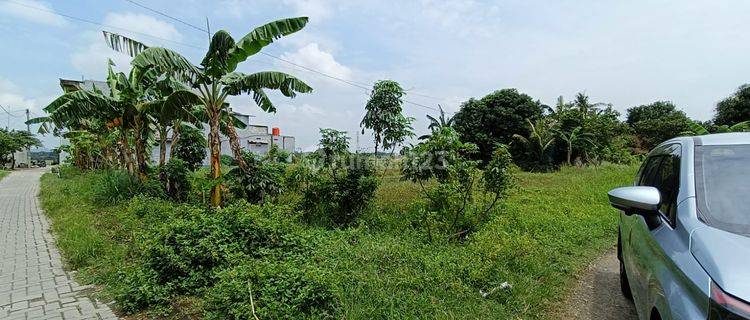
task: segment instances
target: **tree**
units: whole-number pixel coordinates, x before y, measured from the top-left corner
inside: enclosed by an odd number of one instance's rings
[[[453,117],[454,126],[460,135],[463,141],[478,145],[479,151],[476,157],[486,163],[490,160],[497,145],[511,143],[513,135],[528,136],[529,130],[526,118],[533,122],[542,116],[543,107],[540,102],[525,94],[519,92],[515,89],[503,89],[492,93],[479,100],[471,99],[463,103],[460,109]]]
[[[411,124],[415,119],[411,117],[406,117],[400,114],[399,114],[392,125],[383,132],[383,150],[391,149],[391,157],[394,154],[396,147],[402,145],[407,138],[411,138],[415,136],[414,130]]]
[[[184,161],[187,168],[192,171],[196,170],[202,163],[205,158],[207,142],[201,131],[195,128],[183,124],[180,127],[180,138],[176,141],[172,141],[174,149],[173,153],[170,154],[171,158],[178,158]]]
[[[133,66],[145,70],[153,70],[160,74],[168,74],[183,82],[190,84],[199,93],[189,90],[179,90],[170,95],[172,102],[184,105],[199,105],[205,109],[210,130],[208,137],[210,153],[211,177],[218,180],[221,175],[220,156],[221,143],[219,134],[221,123],[225,124],[235,158],[243,171],[248,169],[244,161],[232,118],[226,116],[229,112],[225,100],[229,95],[251,94],[255,103],[267,112],[275,112],[275,107],[266,93],[265,89],[278,90],[285,96],[292,98],[298,93],[311,93],[312,88],[297,78],[282,72],[270,71],[247,74],[235,71],[237,65],[278,39],[301,30],[306,24],[309,18],[299,17],[270,22],[255,29],[236,42],[227,31],[221,30],[213,35],[208,51],[198,67],[178,53],[165,48],[155,47],[148,48],[137,54],[132,61]],[[221,204],[221,187],[218,183],[211,191],[211,203],[215,208]]]
[[[640,142],[643,149],[650,150],[660,143],[677,136],[681,133],[690,130],[690,124],[692,121],[686,116],[684,112],[677,110],[673,103],[665,101],[658,101],[651,104],[638,106],[628,109],[627,119],[626,122],[634,131]]]
[[[736,92],[731,96],[719,102],[715,109],[716,114],[713,122],[717,125],[726,125],[728,126],[745,121],[750,121],[750,84],[744,84],[738,88]]]
[[[0,128],[0,165],[9,162],[11,163],[11,169],[15,169],[15,157],[14,153],[17,152],[29,149],[31,147],[42,147],[41,141],[32,134],[26,131],[6,130]]]
[[[550,123],[548,119],[542,118],[534,122],[528,119],[527,118],[527,123],[530,129],[528,138],[516,133],[512,136],[526,146],[537,158],[537,164],[540,168],[544,168],[549,162],[549,151],[555,141],[555,136]]]
[[[365,129],[373,130],[375,145],[375,153],[377,156],[378,148],[381,144],[385,149],[391,148],[404,140],[398,141],[408,123],[402,114],[402,108],[404,91],[398,82],[390,80],[380,80],[375,83],[371,92],[370,97],[365,107],[366,113],[360,124],[363,134]]]
[[[750,121],[745,121],[735,124],[731,126],[725,125],[716,126],[709,123],[705,125],[695,121],[689,122],[689,130],[681,133],[681,135],[706,135],[712,133],[746,132],[750,131]]]
[[[440,105],[438,105],[439,109],[439,114],[438,119],[428,114],[426,116],[430,122],[428,128],[431,132],[431,134],[422,135],[417,139],[422,140],[429,139],[432,133],[438,131],[442,128],[447,127],[451,127],[453,124],[453,117],[447,117],[446,114]]]
[[[347,136],[347,132],[328,128],[320,128],[321,139],[319,144],[324,157],[324,164],[330,167],[343,155],[348,154],[349,142],[350,137]]]
[[[571,166],[571,160],[573,152],[574,147],[582,147],[589,146],[594,144],[592,140],[592,135],[589,133],[582,132],[583,128],[581,127],[577,127],[569,132],[565,132],[557,129],[553,129],[553,132],[558,139],[563,140],[566,144],[566,164]]]

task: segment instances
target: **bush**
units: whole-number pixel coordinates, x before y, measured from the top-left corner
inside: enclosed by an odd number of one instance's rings
[[[226,166],[235,166],[237,165],[237,161],[231,156],[223,154],[221,155],[220,156],[220,161],[221,165]]]
[[[187,168],[191,171],[193,171],[200,167],[206,156],[206,148],[207,144],[206,139],[201,131],[197,129],[183,125],[177,142],[174,149],[175,153],[171,158],[178,158],[183,160]]]
[[[191,189],[189,178],[189,166],[186,162],[179,158],[171,158],[169,162],[159,169],[159,178],[164,183],[166,195],[175,200],[180,201],[186,200],[187,196]]]
[[[278,262],[265,262],[257,261],[223,271],[218,276],[217,284],[207,292],[205,307],[207,319],[254,319],[252,311],[254,307],[258,317],[262,319],[314,319],[333,318],[335,302],[332,290],[313,268],[288,261]]]
[[[263,162],[256,159],[252,153],[244,152],[243,157],[247,166],[247,172],[238,167],[233,168],[227,175],[229,189],[236,197],[244,199],[251,203],[263,203],[268,201],[272,197],[276,196],[281,193],[284,173],[284,164],[273,162]]]
[[[311,182],[310,186],[305,190],[303,198],[302,205],[307,220],[334,227],[344,227],[353,224],[365,208],[371,203],[378,185],[373,165],[368,161],[349,161],[350,165],[347,169],[333,169],[330,175],[321,174]]]
[[[206,288],[213,284],[216,273],[248,258],[293,256],[307,251],[309,244],[301,230],[292,220],[293,216],[286,209],[269,205],[262,207],[240,204],[209,212],[195,210],[191,213],[176,217],[146,232],[140,245],[142,251],[144,266],[154,271],[159,284],[172,286],[177,294],[199,294]]]
[[[129,199],[137,195],[146,195],[154,197],[164,197],[163,187],[159,181],[154,179],[149,179],[144,182],[124,171],[116,170],[110,170],[102,173],[95,178],[93,192],[94,190],[93,199],[96,203],[103,204],[109,204]]]
[[[118,303],[118,308],[127,314],[135,313],[150,306],[162,306],[167,305],[170,301],[171,287],[168,285],[160,285],[157,280],[158,276],[153,270],[137,267],[130,267],[118,273],[116,284],[112,291],[113,297]]]

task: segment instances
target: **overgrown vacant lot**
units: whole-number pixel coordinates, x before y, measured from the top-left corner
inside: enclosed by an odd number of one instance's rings
[[[274,210],[239,204],[213,213],[197,207],[138,197],[103,206],[94,189],[107,173],[67,173],[60,179],[50,174],[43,176],[41,197],[47,215],[51,217],[58,244],[71,268],[80,270],[82,281],[102,285],[102,297],[114,299],[121,310],[152,316],[219,318],[238,315],[225,309],[250,310],[249,295],[251,289],[258,313],[270,319],[286,306],[304,310],[308,316],[355,319],[408,318],[466,319],[489,318],[544,318],[548,311],[565,293],[573,275],[597,255],[614,244],[616,237],[616,213],[607,205],[606,190],[630,183],[636,167],[607,165],[587,168],[566,168],[554,173],[518,173],[518,186],[489,220],[462,242],[438,239],[428,243],[425,230],[412,224],[419,212],[414,209],[421,200],[416,185],[387,176],[378,190],[375,204],[362,218],[358,226],[344,229],[327,229],[302,223],[294,210],[279,204],[271,206]],[[248,252],[233,249],[238,243],[224,241],[222,237],[239,238],[245,247],[256,248]],[[485,298],[479,293],[489,291],[507,281],[513,287],[509,290],[498,290]],[[153,269],[166,270],[175,277],[185,274],[179,281],[152,274]],[[163,246],[172,243],[183,245],[181,254],[173,252],[176,246]],[[214,224],[226,224],[219,233],[212,231]],[[199,266],[183,265],[185,261],[200,261]],[[191,232],[195,232],[195,239],[184,239]],[[175,235],[175,230],[190,230]]]

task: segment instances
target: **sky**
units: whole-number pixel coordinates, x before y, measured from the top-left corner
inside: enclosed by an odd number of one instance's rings
[[[61,1],[0,0],[0,104],[11,112],[11,116],[0,111],[0,126],[24,130],[25,109],[30,109],[31,117],[43,114],[42,109],[61,93],[59,78],[104,80],[107,58],[111,58],[120,70],[128,70],[129,58],[106,47],[101,31],[105,30],[133,37],[151,46],[163,46],[180,52],[197,65],[205,53],[209,35],[198,29],[227,30],[237,39],[263,23],[286,17],[309,16],[308,27],[265,48],[264,52],[308,69],[304,69],[266,55],[253,56],[237,68],[243,72],[277,70],[293,74],[311,85],[315,92],[290,99],[277,94],[271,96],[279,111],[265,114],[247,95],[229,99],[235,111],[255,115],[251,122],[281,128],[282,134],[295,136],[299,149],[312,151],[320,138],[318,128],[331,128],[350,132],[352,148],[373,149],[371,132],[361,134],[359,126],[368,97],[368,89],[376,79],[397,80],[407,91],[404,113],[417,119],[414,126],[418,134],[427,132],[426,114],[434,114],[438,104],[451,113],[457,111],[461,103],[472,97],[478,98],[501,88],[514,88],[552,106],[559,95],[570,101],[577,92],[586,92],[594,102],[610,103],[623,114],[628,108],[661,100],[671,101],[695,120],[711,119],[716,102],[732,94],[739,85],[750,82],[750,33],[746,32],[750,7],[749,1],[621,1],[597,0],[557,1],[401,0],[362,1],[340,0],[266,0],[184,1],[71,0]],[[49,148],[59,145],[58,138],[47,136],[42,139]],[[192,25],[193,27],[137,5],[142,4]],[[79,21],[64,16],[70,16],[97,24]],[[320,73],[350,82],[335,80]]]

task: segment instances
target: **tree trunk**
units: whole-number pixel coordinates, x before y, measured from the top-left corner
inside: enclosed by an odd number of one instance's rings
[[[129,141],[127,135],[127,131],[122,127],[121,134],[121,145],[123,157],[125,161],[124,165],[125,165],[129,174],[134,174],[134,168],[132,158],[132,151],[129,145]]]
[[[220,159],[221,143],[219,133],[219,112],[218,108],[211,107],[213,108],[209,111],[209,122],[210,130],[209,135],[210,155],[211,176],[216,184],[212,188],[210,198],[210,202],[213,207],[219,207],[221,204],[221,185],[217,183],[221,175],[221,166]]]
[[[147,178],[147,166],[145,156],[145,148],[143,139],[144,121],[140,115],[135,117],[136,136],[135,142],[136,156],[139,177],[141,181],[145,181]]]
[[[572,149],[572,143],[569,143],[567,153],[567,165],[569,166],[571,165]]]
[[[179,120],[175,120],[175,121],[172,127],[172,136],[170,146],[170,152],[169,150],[170,159],[175,156],[175,154],[176,146],[179,140],[180,134],[180,129],[179,131],[180,125],[181,125]]]
[[[238,136],[235,128],[232,122],[231,117],[227,125],[227,131],[231,149],[240,169],[244,172],[247,172],[247,165],[242,156],[242,151]]]
[[[166,125],[160,124],[159,131],[160,146],[159,153],[160,151],[159,158],[159,167],[161,167],[165,164],[166,160],[166,148],[167,130]]]

